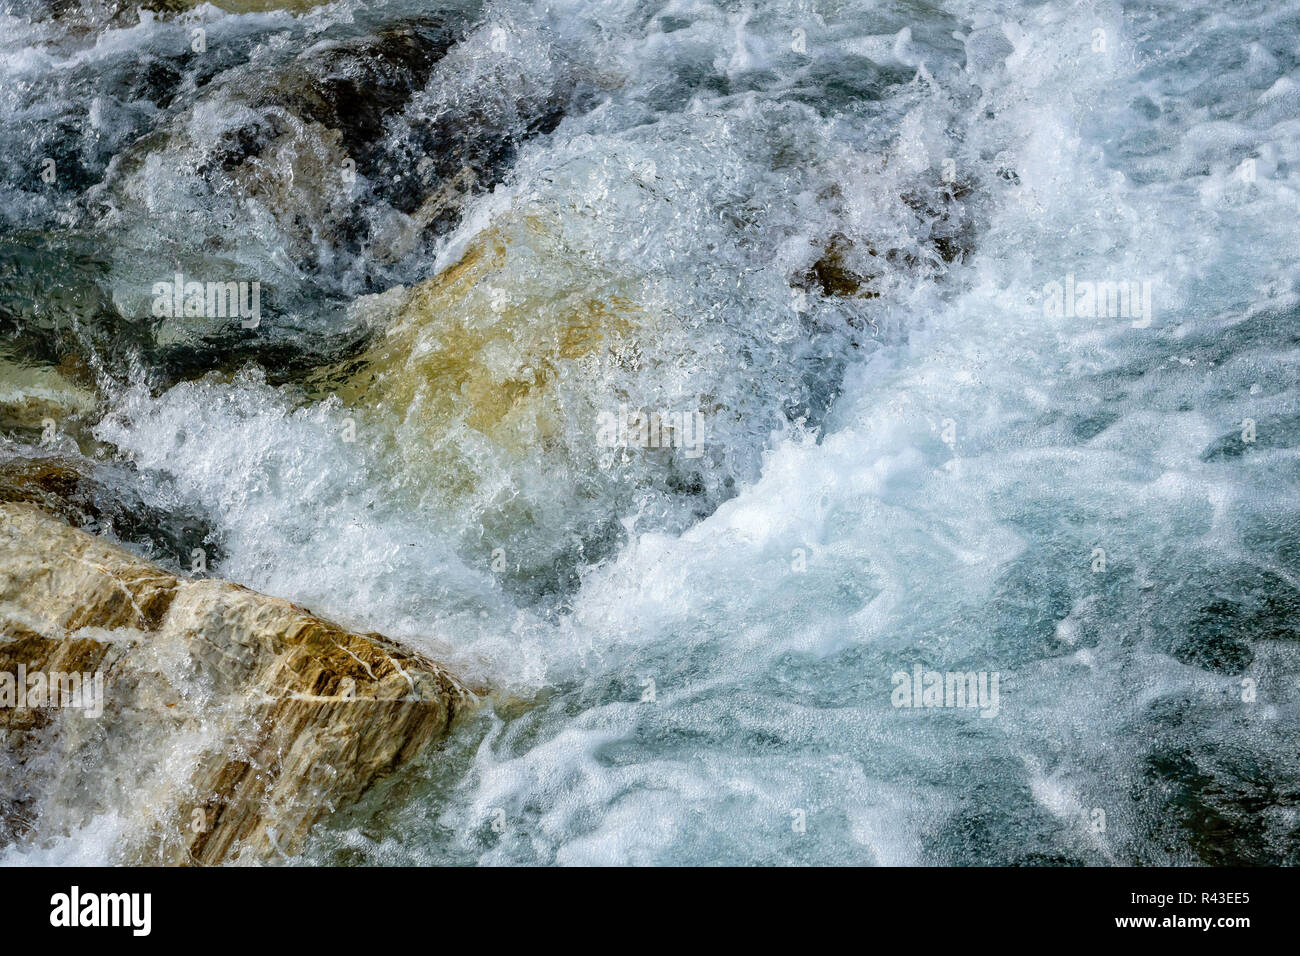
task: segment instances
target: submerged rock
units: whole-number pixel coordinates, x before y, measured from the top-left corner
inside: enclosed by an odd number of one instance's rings
[[[143,365],[154,388],[257,360],[280,382],[361,347],[356,330],[346,323],[346,304],[356,297],[426,277],[435,244],[460,219],[464,203],[503,182],[523,142],[553,130],[573,104],[584,105],[584,71],[541,26],[511,37],[505,50],[491,30],[456,12],[393,19],[392,11],[375,10],[317,32],[293,22],[275,42],[257,46],[256,65],[247,62],[255,34],[238,34],[175,67],[185,89],[178,100],[139,117],[129,141],[70,189],[77,198],[57,241],[37,233],[0,245],[0,330],[18,335],[24,356],[54,362],[65,352],[100,357],[109,374]],[[178,273],[203,287],[240,281],[258,290],[256,316],[205,307],[174,314],[163,291]],[[200,78],[192,73],[210,60],[216,65]]]
[[[69,526],[31,503],[0,503],[0,733],[6,741],[0,767],[0,838],[7,842],[55,839],[79,831],[97,818],[116,820],[122,862],[213,864],[271,859],[296,853],[314,824],[336,807],[353,803],[379,779],[400,769],[449,728],[474,695],[439,665],[376,634],[358,634],[316,617],[301,607],[217,579],[184,580],[105,541]],[[15,683],[22,673],[47,677],[50,696],[77,706],[16,706]]]
[[[18,0],[17,10],[35,20],[53,18],[65,23],[73,22],[99,26],[128,27],[139,22],[143,10],[163,15],[180,13],[202,5],[210,0]],[[265,12],[275,10],[304,11],[323,4],[330,0],[220,0],[212,5],[232,13]]]
[[[868,287],[874,276],[861,274],[848,267],[845,260],[851,249],[843,235],[836,235],[826,244],[824,252],[808,270],[794,280],[792,284],[796,288],[817,293],[825,297],[850,297],[875,298],[879,295]],[[868,250],[868,255],[875,257],[875,250]]]
[[[57,368],[13,363],[0,356],[0,433],[12,430],[41,432],[57,428],[71,420],[85,416],[97,408],[98,397],[93,391],[78,384]]]
[[[31,503],[78,528],[130,544],[135,550],[172,569],[190,565],[193,549],[201,547],[210,568],[223,556],[211,526],[205,517],[159,503],[162,498],[171,502],[170,483],[164,476],[140,473],[131,462],[114,461],[96,462],[71,452],[59,453],[17,444],[0,446],[0,503]]]
[[[711,496],[710,508],[725,498],[724,478],[707,458],[702,426],[691,449],[667,426],[654,447],[615,448],[601,441],[599,423],[626,407],[702,416],[699,392],[722,381],[712,368],[670,392],[661,372],[685,359],[695,339],[671,303],[658,296],[641,275],[616,270],[569,242],[562,222],[545,215],[509,215],[470,240],[458,260],[424,283],[362,300],[357,309],[378,331],[372,346],[357,359],[323,370],[310,383],[317,397],[333,394],[356,411],[359,433],[382,436],[382,459],[393,463],[398,482],[439,515],[442,531],[459,537],[469,560],[491,566],[508,587],[529,598],[565,593],[578,579],[578,569],[607,555],[624,531],[619,519],[639,496],[662,517],[676,508],[682,526],[697,517],[700,500]]]
[[[216,370],[232,372],[250,361],[263,361],[278,384],[358,347],[355,330],[329,327],[327,303],[310,317],[322,325],[308,334],[300,329],[273,328],[269,321],[257,329],[244,328],[240,319],[164,319],[150,315],[152,280],[175,278],[156,263],[152,273],[126,281],[113,277],[111,265],[90,234],[25,235],[0,239],[0,332],[5,344],[0,356],[0,383],[12,383],[33,373],[23,370],[48,367],[81,394],[97,388],[96,376],[143,378],[157,389]],[[0,384],[0,430],[36,426],[19,424],[20,413],[2,395],[17,395],[17,390]],[[67,414],[85,409],[85,393],[62,402]],[[227,267],[205,275],[244,274]],[[55,414],[61,431],[66,420]],[[55,383],[46,371],[47,384]],[[30,422],[30,412],[20,416]]]
[[[500,183],[524,139],[553,130],[573,99],[576,82],[559,54],[547,61],[547,38],[535,39],[546,68],[538,71],[531,58],[492,51],[482,31],[467,36],[468,24],[459,17],[434,15],[389,22],[364,35],[312,37],[311,45],[292,53],[267,53],[281,60],[272,68],[237,65],[202,88],[192,102],[134,145],[113,165],[96,195],[102,213],[96,228],[136,225],[132,213],[143,205],[152,213],[147,227],[121,237],[138,260],[123,271],[167,279],[175,267],[200,279],[255,278],[263,284],[269,310],[279,315],[317,307],[319,298],[303,298],[305,285],[327,293],[352,295],[393,285],[385,269],[457,222],[463,201]],[[124,311],[132,317],[149,314],[149,285],[115,289]]]
[[[358,400],[370,398],[401,412],[426,440],[443,431],[455,420],[501,443],[538,442],[555,433],[553,387],[564,363],[622,353],[630,364],[642,327],[653,320],[632,298],[636,284],[603,270],[589,258],[565,254],[562,241],[540,220],[526,220],[476,237],[456,263],[408,292],[399,289],[366,302],[394,309],[391,324],[343,384],[339,394]]]
[[[220,9],[235,13],[250,13],[283,10],[293,12],[302,12],[334,1],[332,0],[217,0],[212,4]],[[159,11],[173,12],[191,9],[210,0],[145,0],[138,5],[144,9]]]

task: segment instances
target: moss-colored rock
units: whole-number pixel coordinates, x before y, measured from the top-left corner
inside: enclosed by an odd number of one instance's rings
[[[564,364],[611,351],[632,361],[636,334],[648,317],[633,301],[634,284],[607,273],[593,261],[570,250],[538,219],[526,219],[476,236],[459,261],[408,293],[388,299],[397,312],[384,334],[337,390],[341,398],[385,406],[402,415],[405,430],[426,449],[453,424],[463,425],[506,445],[543,441],[556,430],[550,390]]]
[[[665,303],[647,296],[646,282],[631,269],[616,273],[593,253],[568,240],[562,225],[540,215],[510,214],[472,239],[456,262],[412,289],[397,289],[357,304],[375,333],[371,346],[354,360],[321,370],[308,387],[317,398],[334,394],[354,411],[359,435],[376,447],[396,486],[432,512],[443,533],[462,542],[468,560],[490,562],[497,547],[505,551],[505,577],[531,595],[562,591],[575,580],[572,568],[606,553],[619,529],[616,515],[640,489],[668,486],[673,450],[650,449],[611,465],[612,451],[597,444],[598,415],[629,401],[635,409],[646,400],[632,391],[642,371],[676,360],[682,346],[668,336],[685,334]]]
[[[849,297],[876,298],[879,294],[868,287],[874,276],[861,274],[848,267],[845,258],[852,249],[844,237],[836,236],[828,242],[823,253],[809,269],[794,281],[795,287],[827,297]],[[868,250],[868,255],[875,257],[875,250]]]
[[[47,419],[58,423],[95,409],[97,398],[93,392],[76,384],[55,368],[23,366],[0,359],[0,430],[14,428],[39,429]]]

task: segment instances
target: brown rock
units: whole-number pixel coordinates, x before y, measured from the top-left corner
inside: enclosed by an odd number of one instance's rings
[[[48,366],[28,366],[0,357],[0,432],[16,429],[40,430],[50,421],[60,428],[70,419],[85,415],[94,410],[98,397],[89,389],[77,384],[59,370]]]
[[[220,580],[186,580],[63,522],[30,503],[0,503],[0,675],[39,671],[103,675],[102,716],[92,717],[67,708],[0,708],[0,733],[6,744],[1,766],[0,840],[51,841],[107,813],[121,825],[120,862],[212,864],[264,860],[298,852],[311,827],[336,808],[355,801],[379,779],[398,770],[444,733],[475,696],[438,664],[377,634],[355,634],[292,604]]]
[[[849,297],[876,298],[879,294],[869,288],[869,284],[876,276],[860,274],[847,266],[845,260],[852,247],[845,238],[837,235],[830,240],[820,258],[802,275],[796,278],[793,284],[797,288],[818,293],[826,297]],[[875,256],[874,250],[868,250],[868,255]]]

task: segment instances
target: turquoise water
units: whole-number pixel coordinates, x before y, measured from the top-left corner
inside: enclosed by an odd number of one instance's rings
[[[436,753],[316,834],[307,861],[360,863],[691,863],[1044,864],[1300,862],[1300,545],[1296,167],[1300,128],[1300,8],[1290,3],[926,3],[490,3],[459,8],[340,2],[303,13],[125,15],[92,29],[13,1],[0,21],[0,314],[10,354],[33,364],[68,350],[89,356],[105,400],[81,441],[133,466],[135,494],[202,524],[217,574],[423,648],[497,694]],[[601,351],[557,363],[555,418],[546,438],[501,450],[457,418],[446,434],[384,429],[379,416],[311,384],[310,370],[351,355],[389,319],[366,319],[366,297],[442,273],[486,231],[531,217],[562,238],[563,251],[513,258],[496,282],[506,299],[543,285],[616,287],[657,320],[640,328],[637,363]],[[256,85],[285,89],[311,52],[358,44],[415,21],[423,44],[397,81],[367,76],[362,89],[394,100],[381,126],[344,129],[357,180],[332,175],[341,153]],[[267,304],[255,335],[219,324],[150,321],[150,286],[180,267],[197,276],[261,279]],[[706,415],[704,455],[599,448],[594,413],[630,404]],[[916,670],[997,675],[997,708],[895,706]],[[8,860],[111,860],[124,839],[117,819],[6,851]],[[1147,288],[1150,309],[1053,308],[1050,289],[1094,282]],[[831,247],[868,287],[849,297],[810,277]],[[447,208],[422,221],[425,199],[469,167]],[[252,150],[266,177],[252,190],[238,161]],[[207,52],[181,54],[194,26],[207,30]],[[50,155],[62,173],[52,185],[32,175]],[[448,475],[473,475],[470,491],[446,494]],[[33,435],[12,434],[14,453],[35,455]],[[503,352],[484,361],[504,369],[526,360]]]

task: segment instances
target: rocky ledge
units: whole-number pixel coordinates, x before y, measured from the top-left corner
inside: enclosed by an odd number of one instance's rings
[[[66,523],[32,502],[0,502],[0,835],[0,844],[27,843],[38,829],[42,839],[95,839],[106,826],[125,863],[214,864],[273,860],[299,852],[310,829],[333,810],[354,802],[379,779],[397,771],[445,732],[476,697],[438,664],[377,634],[355,634],[286,601],[216,579],[185,579]]]

